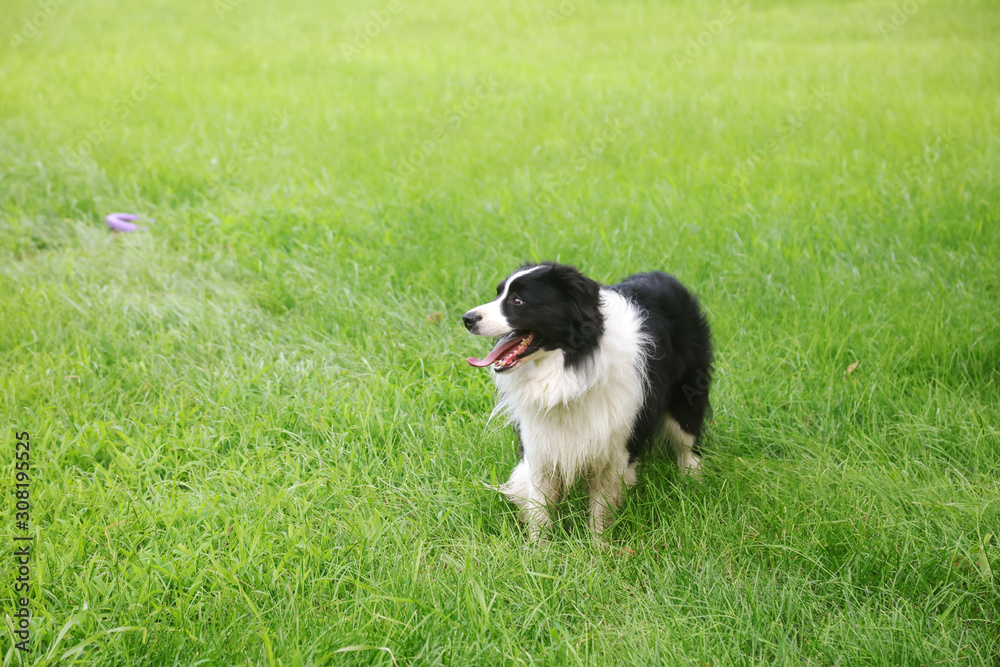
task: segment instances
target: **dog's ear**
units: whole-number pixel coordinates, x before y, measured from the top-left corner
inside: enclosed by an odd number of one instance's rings
[[[566,294],[582,304],[592,304],[596,306],[599,296],[599,283],[587,277],[574,267],[569,265],[551,264],[547,272]]]
[[[571,346],[578,349],[591,345],[603,332],[603,317],[600,311],[600,284],[584,275],[573,266],[553,264],[549,272],[550,276],[559,286],[561,290],[568,298],[568,302],[571,306],[570,341]]]

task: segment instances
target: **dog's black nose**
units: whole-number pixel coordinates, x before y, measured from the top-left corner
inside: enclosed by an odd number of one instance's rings
[[[471,330],[476,323],[482,319],[482,315],[479,314],[474,311],[469,311],[463,315],[463,321],[467,329]]]

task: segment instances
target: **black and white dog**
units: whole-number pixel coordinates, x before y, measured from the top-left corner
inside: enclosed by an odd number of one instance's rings
[[[709,326],[695,297],[670,275],[660,272],[636,274],[615,285],[603,286],[569,266],[552,263],[522,266],[499,284],[495,300],[466,312],[462,319],[471,334],[499,338],[486,359],[468,358],[472,366],[490,366],[497,390],[496,412],[507,414],[519,434],[521,459],[500,491],[521,508],[534,541],[551,522],[547,506],[564,498],[566,490],[582,476],[589,486],[589,525],[597,534],[603,531],[621,502],[624,489],[635,485],[638,457],[656,435],[665,435],[683,472],[698,473],[698,444],[709,405],[708,392],[713,357]]]

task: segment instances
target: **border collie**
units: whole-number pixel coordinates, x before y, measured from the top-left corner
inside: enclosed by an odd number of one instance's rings
[[[699,442],[709,404],[708,395],[713,359],[709,326],[695,297],[675,278],[663,272],[638,273],[615,285],[602,286],[570,266],[549,262],[523,265],[497,285],[497,298],[462,315],[469,333],[498,339],[485,359],[468,358],[470,365],[490,368],[497,391],[496,413],[504,414],[512,421],[519,438],[520,460],[507,482],[497,489],[520,508],[532,540],[538,540],[551,521],[547,507],[563,499],[568,488],[583,477],[589,488],[589,526],[598,535],[607,527],[627,488],[635,485],[638,458],[654,438],[661,434],[670,444],[682,471],[693,475],[699,472]]]

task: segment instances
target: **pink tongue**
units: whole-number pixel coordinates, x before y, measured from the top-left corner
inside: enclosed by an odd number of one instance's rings
[[[521,342],[522,338],[518,337],[508,342],[501,341],[487,356],[484,360],[473,357],[466,358],[469,364],[476,367],[485,367],[494,363],[497,359],[508,351],[516,346]]]

